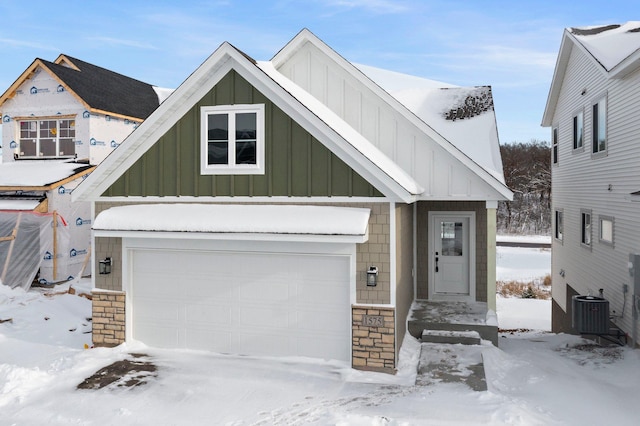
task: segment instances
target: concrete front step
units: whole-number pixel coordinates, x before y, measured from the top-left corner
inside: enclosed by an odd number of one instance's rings
[[[416,384],[420,386],[427,386],[439,383],[459,383],[464,384],[475,391],[486,391],[488,387],[484,369],[482,353],[486,346],[480,345],[455,345],[432,343],[422,343]]]
[[[475,345],[479,345],[481,342],[481,336],[477,331],[467,330],[430,330],[426,329],[422,331],[421,340],[424,343],[439,343],[452,344]]]

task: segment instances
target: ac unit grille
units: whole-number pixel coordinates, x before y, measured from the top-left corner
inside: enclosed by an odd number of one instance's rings
[[[594,296],[583,296],[579,295],[572,297],[572,326],[579,334],[609,334],[609,302],[603,298]]]

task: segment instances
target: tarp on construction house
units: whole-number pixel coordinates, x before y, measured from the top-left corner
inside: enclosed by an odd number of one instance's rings
[[[26,290],[32,285],[44,258],[52,261],[68,250],[69,242],[69,227],[61,216],[50,213],[45,214],[29,211],[0,211],[0,282],[12,288],[20,287]],[[56,264],[53,273],[59,281],[65,280],[69,276],[76,276],[80,271],[69,271],[69,265],[65,262],[52,262]]]

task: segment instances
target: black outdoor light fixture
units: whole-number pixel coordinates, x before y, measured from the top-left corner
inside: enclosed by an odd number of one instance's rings
[[[368,271],[367,272],[367,286],[374,287],[377,285],[378,275],[378,268],[375,266],[370,266]]]
[[[106,257],[104,260],[100,260],[99,263],[99,274],[110,274],[111,272],[112,261],[110,257]]]

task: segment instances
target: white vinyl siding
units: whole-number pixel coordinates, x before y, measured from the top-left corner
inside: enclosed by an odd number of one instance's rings
[[[554,115],[550,121],[559,124],[559,154],[562,159],[562,167],[552,167],[552,194],[554,210],[564,209],[564,245],[554,239],[552,269],[554,301],[566,310],[565,285],[569,284],[581,294],[597,294],[599,288],[603,288],[612,310],[622,312],[623,298],[620,283],[628,282],[629,278],[627,265],[629,253],[640,253],[640,203],[630,201],[630,193],[640,190],[640,146],[637,141],[640,134],[640,120],[636,119],[640,111],[640,71],[636,71],[620,79],[606,79],[599,64],[575,47],[571,54]],[[595,159],[591,151],[592,105],[605,95],[607,100],[607,144],[606,155]],[[584,114],[585,155],[572,155],[572,122],[576,112],[583,108]],[[590,252],[581,243],[581,212],[584,208],[592,211],[592,241]],[[613,228],[614,245],[600,243],[600,216],[616,217]],[[616,321],[629,333],[632,329],[632,320],[628,308],[624,317]],[[566,271],[566,277],[561,277],[560,270]]]

